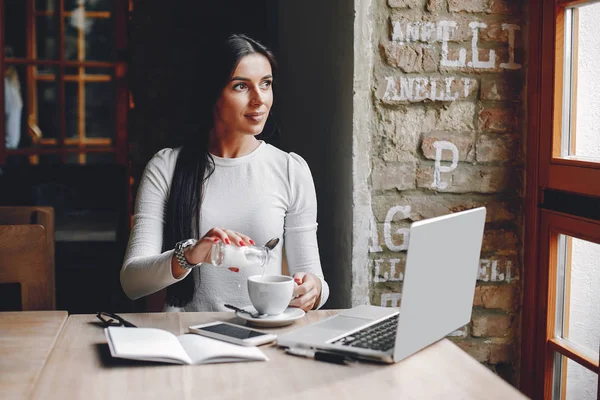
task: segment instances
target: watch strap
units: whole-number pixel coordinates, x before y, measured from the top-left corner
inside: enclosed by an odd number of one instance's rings
[[[184,253],[185,248],[193,245],[198,241],[195,239],[187,239],[176,243],[174,251],[175,256],[180,267],[187,270],[194,268],[202,264],[203,263],[194,264],[190,264],[186,259]]]

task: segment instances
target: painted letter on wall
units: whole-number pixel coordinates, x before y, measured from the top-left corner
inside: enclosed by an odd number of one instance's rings
[[[448,182],[441,182],[441,173],[451,172],[456,169],[458,164],[459,152],[457,147],[453,143],[446,141],[437,141],[432,144],[436,149],[435,163],[434,176],[434,180],[432,184],[432,188],[437,189],[444,189],[448,187]],[[452,162],[450,166],[441,166],[442,152],[444,150],[450,150],[452,153]]]
[[[470,66],[480,69],[491,69],[495,67],[496,63],[496,54],[495,50],[491,49],[489,50],[488,59],[487,61],[479,61],[479,50],[478,46],[479,34],[479,29],[483,28],[487,28],[487,24],[479,22],[472,22],[468,24],[472,31],[472,61],[467,64]]]
[[[384,237],[386,246],[389,250],[394,251],[402,251],[408,249],[409,233],[409,228],[402,228],[398,229],[395,233],[403,235],[403,243],[399,245],[393,244],[391,236],[391,223],[396,213],[400,213],[403,215],[403,219],[409,218],[411,209],[410,205],[406,206],[398,206],[392,207],[388,212],[384,224]]]
[[[401,293],[384,293],[382,294],[381,295],[381,306],[384,307],[400,307]]]

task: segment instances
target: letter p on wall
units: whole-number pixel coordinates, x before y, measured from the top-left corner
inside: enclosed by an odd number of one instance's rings
[[[437,141],[433,143],[433,147],[436,149],[435,164],[434,176],[434,180],[432,184],[432,188],[439,189],[444,189],[448,187],[448,182],[441,182],[441,173],[444,172],[445,173],[450,172],[456,169],[458,164],[459,154],[458,148],[453,143],[446,141]],[[442,154],[443,150],[448,150],[452,152],[452,162],[450,166],[441,166]]]

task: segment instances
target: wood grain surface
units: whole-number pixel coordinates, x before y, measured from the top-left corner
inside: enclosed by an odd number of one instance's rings
[[[21,309],[26,311],[51,310],[55,309],[54,288],[54,273],[49,261],[49,250],[47,245],[45,228],[41,225],[0,225],[0,283],[21,283]]]
[[[288,355],[270,344],[261,347],[270,360],[266,362],[249,362],[187,366],[160,364],[114,359],[110,357],[103,330],[93,315],[71,315],[38,381],[33,397],[37,399],[193,399],[359,399],[363,398],[440,399],[520,399],[525,397],[448,340],[444,339],[395,365],[356,363],[347,366],[327,363]],[[232,313],[149,313],[145,314],[123,314],[124,317],[140,327],[153,327],[167,330],[177,335],[185,333],[190,325],[219,320],[245,324]],[[312,311],[289,327],[262,330],[278,333],[333,315],[336,311]]]
[[[66,323],[68,315],[66,311],[32,311],[30,312],[0,312],[0,397],[4,399],[17,399],[28,398],[48,358],[61,330]]]

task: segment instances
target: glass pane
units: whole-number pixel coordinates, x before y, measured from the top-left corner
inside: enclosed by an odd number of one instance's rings
[[[552,399],[561,400],[596,400],[597,396],[598,379],[598,375],[574,361],[566,357],[559,353],[554,352],[553,379],[553,388]]]
[[[66,127],[66,139],[77,139],[79,135],[79,91],[77,82],[65,82],[65,105]]]
[[[114,85],[110,82],[106,83],[100,82],[85,83],[86,96],[85,94],[85,110],[86,136],[92,138],[115,138],[115,133],[114,106],[115,102]]]
[[[108,18],[96,18],[86,17],[83,12],[77,12],[65,20],[65,58],[69,60],[110,61],[113,59],[113,32],[112,19]]]
[[[566,376],[566,400],[596,400],[597,396],[598,376],[597,374],[571,360],[567,360]]]
[[[113,36],[113,23],[112,19],[93,19],[91,25],[88,35],[86,37],[86,60],[110,61],[114,59],[113,54],[114,41]]]
[[[112,6],[113,0],[65,0],[65,11],[72,11],[82,5],[86,11],[112,11]]]
[[[597,71],[600,60],[600,37],[597,33],[597,26],[600,19],[600,3],[594,3],[567,10],[565,29],[565,92],[563,123],[562,157],[567,157],[571,156],[600,161],[600,113],[597,106],[600,102],[600,76]]]
[[[51,11],[55,9],[55,5],[58,5],[59,0],[35,0],[35,10],[38,11]]]
[[[73,17],[65,19],[65,36],[64,41],[65,49],[65,59],[70,60],[76,60],[80,59],[79,52],[80,51],[79,34],[79,26],[82,25],[85,27],[85,18],[83,21],[79,21],[73,15]],[[84,59],[84,55],[82,53],[81,59]],[[85,49],[80,50],[84,51]]]
[[[20,0],[4,0],[5,25],[4,28],[5,46],[10,49],[10,57],[26,58],[26,28],[27,24],[26,11],[26,1]]]
[[[58,84],[54,81],[37,81],[35,93],[37,94],[37,113],[32,113],[33,117],[30,117],[29,124],[33,131],[38,131],[41,142],[45,142],[45,139],[58,139],[60,135],[59,107],[58,102]],[[54,146],[57,144],[45,143],[43,147]]]
[[[562,320],[562,337],[568,339],[584,350],[592,354],[598,354],[600,339],[600,245],[577,238],[559,234],[560,255],[559,266],[565,273],[561,273],[563,290],[559,297],[564,299],[564,315],[557,320]]]
[[[36,30],[36,53],[38,59],[58,59],[58,44],[56,23],[53,17],[43,16],[39,16],[35,18],[36,24],[35,28]]]
[[[56,73],[58,72],[56,68],[54,66],[50,65],[38,65],[34,67],[38,78],[49,80],[50,79],[54,80],[58,79]]]
[[[111,79],[112,79],[114,71],[114,68],[91,68],[89,67],[85,69],[85,73],[88,75],[105,75]]]
[[[112,76],[113,74],[114,68],[106,68],[86,67],[82,67],[83,75],[106,75],[106,80],[112,80]],[[79,76],[80,67],[65,67],[65,75],[75,76]]]
[[[64,69],[65,77],[69,76],[73,77],[77,77],[79,74],[79,67],[65,67]]]

